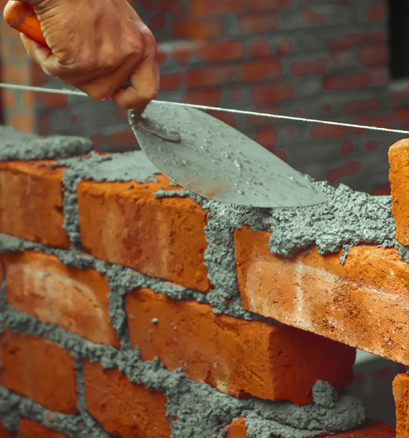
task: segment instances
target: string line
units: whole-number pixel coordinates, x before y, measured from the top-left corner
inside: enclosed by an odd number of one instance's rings
[[[216,107],[194,104],[153,100],[152,103],[165,104],[169,104],[200,109],[225,112],[236,114],[251,115],[255,116],[272,118],[295,121],[299,122],[316,123],[335,126],[339,126],[357,129],[380,131],[403,134],[409,134],[408,130],[391,129],[387,128],[354,124],[307,118],[256,112]],[[39,92],[60,94],[81,96],[84,97],[89,97],[86,93],[79,91],[75,91],[64,88],[60,89],[55,89],[39,87],[19,85],[0,83],[0,88],[4,88]]]

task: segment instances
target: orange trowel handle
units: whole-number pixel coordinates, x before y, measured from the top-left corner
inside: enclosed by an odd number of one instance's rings
[[[4,19],[10,27],[14,28],[20,32],[23,33],[30,38],[36,41],[45,47],[49,48],[42,32],[40,23],[32,5],[24,2],[9,0],[3,12]]]

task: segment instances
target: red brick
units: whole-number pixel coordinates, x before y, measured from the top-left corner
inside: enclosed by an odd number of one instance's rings
[[[376,110],[379,106],[380,102],[379,98],[374,97],[374,98],[363,100],[350,100],[346,102],[343,106],[343,113],[347,115],[361,115],[369,111]]]
[[[11,433],[5,429],[5,428],[2,422],[0,420],[0,438],[16,438],[16,435]]]
[[[369,192],[370,195],[377,196],[390,196],[391,194],[391,188],[389,183],[386,184],[381,186]]]
[[[270,150],[276,146],[278,138],[278,134],[276,130],[273,128],[269,128],[267,129],[257,129],[256,132],[255,139],[257,143]]]
[[[119,341],[112,327],[109,323],[108,300],[109,288],[106,277],[91,269],[68,268],[55,256],[33,251],[26,251],[5,255],[2,258],[7,274],[6,301],[13,307],[19,311],[29,314],[48,324],[55,325],[65,330],[78,334],[84,338],[99,344],[109,344],[119,348]]]
[[[23,107],[27,109],[32,109],[34,105],[34,93],[31,91],[24,91],[22,92],[23,100]]]
[[[325,74],[327,71],[327,61],[325,57],[322,57],[315,60],[306,62],[293,62],[290,66],[290,72],[295,76],[304,76],[314,74]]]
[[[261,11],[265,11],[275,9],[284,9],[292,7],[294,3],[294,0],[251,0],[248,6],[253,10]]]
[[[397,142],[389,148],[388,155],[390,167],[389,174],[389,179],[391,187],[392,201],[392,214],[395,220],[396,228],[396,240],[403,245],[409,245],[409,192],[407,189],[409,182],[409,139],[404,139]]]
[[[367,424],[359,429],[350,430],[346,432],[337,433],[334,435],[328,435],[328,437],[335,438],[349,438],[350,435],[354,438],[395,438],[395,433],[395,428],[379,421],[371,421]],[[225,428],[227,431],[226,438],[247,438],[247,431],[243,417],[240,417]],[[304,435],[302,438],[317,438],[323,436],[322,434],[312,437]],[[396,438],[403,438],[403,434],[402,437],[396,435]]]
[[[172,20],[172,39],[177,40],[202,40],[219,39],[223,37],[223,32],[222,19],[220,18],[211,19],[204,21],[197,20],[189,18]]]
[[[223,62],[232,61],[240,59],[244,56],[245,52],[245,45],[244,41],[240,40],[227,40],[225,41],[209,42],[202,44],[198,48],[198,57],[201,61],[206,63],[215,62]]]
[[[409,366],[409,354],[406,346],[409,333],[409,294],[407,286],[409,279],[409,265],[400,259],[395,249],[385,249],[370,245],[353,247],[349,253],[344,266],[340,262],[341,253],[333,253],[323,256],[319,255],[316,247],[311,247],[312,253],[307,254],[303,251],[291,260],[272,254],[267,247],[270,233],[261,231],[256,233],[246,226],[235,232],[236,259],[239,290],[245,309],[279,321],[355,347]]]
[[[360,48],[357,54],[357,58],[358,62],[368,68],[380,65],[386,64],[388,60],[388,53],[385,44],[379,45],[373,45]]]
[[[342,91],[349,90],[353,90],[363,88],[369,84],[369,74],[364,72],[358,72],[347,75],[329,75],[325,76],[322,82],[323,88],[328,91],[331,90],[338,90]]]
[[[290,39],[282,39],[279,43],[277,47],[277,56],[279,57],[283,57],[293,50],[293,45]]]
[[[38,114],[37,117],[37,131],[38,135],[42,136],[46,136],[50,134],[51,126],[51,116],[50,112],[48,112],[44,114]]]
[[[285,101],[291,99],[294,95],[294,85],[291,83],[280,81],[276,81],[268,85],[250,85],[250,91],[252,99],[254,103],[280,102]]]
[[[393,393],[395,402],[396,410],[396,438],[407,438],[409,435],[409,375],[405,373],[401,373],[396,376],[393,381]]]
[[[364,13],[364,15],[368,20],[375,21],[385,20],[387,16],[387,12],[386,5],[385,1],[381,0],[377,1],[375,4],[368,8]]]
[[[106,140],[109,146],[116,148],[131,146],[137,143],[134,132],[129,125],[127,128],[114,132],[106,137]]]
[[[1,91],[1,95],[2,101],[1,101],[3,109],[8,109],[13,108],[16,104],[16,94],[15,90],[7,89],[2,89]]]
[[[166,411],[165,407],[167,400],[163,394],[157,391],[149,391],[142,385],[131,383],[126,376],[120,374],[118,368],[110,369],[104,371],[99,363],[93,365],[85,359],[83,364],[86,405],[88,412],[95,417],[100,424],[110,433],[126,438],[170,438],[170,425],[166,417]]]
[[[205,17],[213,15],[218,15],[235,14],[246,11],[248,4],[248,0],[222,0],[224,1],[216,0],[189,0],[189,8],[190,12],[193,16],[200,17]]]
[[[263,39],[259,39],[255,40],[252,40],[249,44],[249,53],[250,57],[254,58],[269,57],[267,58],[273,57],[273,52],[269,42]]]
[[[68,95],[59,94],[43,93],[39,92],[35,94],[35,100],[41,105],[46,108],[51,109],[63,109],[67,107],[68,101]]]
[[[270,32],[278,27],[280,23],[278,19],[274,13],[261,14],[257,13],[250,13],[238,17],[239,23],[240,32],[247,33],[264,34]]]
[[[1,335],[0,346],[1,361],[0,384],[13,392],[32,399],[41,405],[54,411],[69,414],[74,414],[78,413],[77,406],[76,379],[73,361],[70,353],[60,348],[56,343],[29,335],[13,334],[7,331]]]
[[[306,22],[310,24],[320,24],[325,22],[326,18],[325,14],[316,13],[310,9],[306,8],[308,9],[304,9],[301,13],[301,18]]]
[[[240,417],[229,424],[225,429],[226,435],[225,433],[225,438],[248,438],[247,433],[247,429],[246,427],[244,418],[240,416]]]
[[[281,66],[281,61],[278,59],[271,59],[267,60],[255,60],[241,63],[237,64],[238,75],[240,82],[254,82],[258,81],[279,79],[281,75],[282,71]]]
[[[38,423],[26,418],[22,418],[19,423],[19,434],[20,438],[69,438],[67,436],[51,430],[45,427]]]
[[[354,149],[353,143],[349,140],[347,140],[343,142],[340,148],[341,155],[345,156],[343,157],[347,157],[349,156],[353,153]]]
[[[160,189],[175,190],[175,186],[168,186],[169,181],[165,176],[157,175],[161,182],[149,182],[142,184],[128,182],[122,183],[100,183],[85,181],[78,184],[77,189],[81,240],[85,250],[100,259],[113,263],[124,265],[151,276],[171,281],[178,284],[205,292],[209,290],[210,286],[204,261],[204,252],[207,247],[204,230],[207,223],[207,213],[189,198],[167,198],[157,199],[152,194]]]
[[[156,355],[170,371],[181,367],[186,376],[200,383],[206,383],[222,392],[241,398],[250,395],[264,399],[279,400],[288,400],[299,405],[304,405],[312,402],[312,387],[318,379],[326,381],[338,388],[348,384],[352,378],[352,367],[355,360],[355,350],[349,347],[298,329],[286,326],[278,326],[265,322],[255,321],[251,322],[225,315],[216,315],[210,305],[200,304],[195,301],[177,301],[155,293],[149,289],[139,289],[126,296],[126,308],[131,344],[140,349],[142,360],[153,360]],[[158,318],[158,323],[152,323],[153,318]]]
[[[173,91],[177,89],[182,85],[184,77],[184,74],[179,72],[175,72],[175,73],[161,75],[160,82],[160,90],[163,91]]]
[[[359,161],[351,161],[341,166],[329,170],[326,174],[326,178],[328,182],[334,182],[339,180],[345,177],[351,177],[356,175],[363,167],[362,163]]]
[[[62,184],[63,168],[51,169],[47,167],[54,162],[48,161],[29,162],[21,161],[0,163],[0,232],[28,240],[51,246],[69,248],[70,244],[68,237],[63,227],[64,221]]]
[[[208,89],[200,90],[189,90],[183,95],[182,100],[183,102],[188,103],[203,105],[212,106],[219,106],[221,100],[223,95],[223,90],[219,87],[213,87]]]
[[[310,131],[309,131],[311,138],[316,139],[320,139],[338,137],[344,137],[348,132],[348,128],[341,126],[328,125],[317,123],[311,126]]]
[[[219,66],[209,67],[194,69],[189,69],[186,73],[186,84],[188,88],[200,87],[213,86],[222,84],[230,82],[233,76],[233,70],[232,66],[224,65]]]
[[[30,65],[30,71],[31,85],[36,86],[41,86],[45,85],[48,81],[49,77],[42,69],[37,63],[33,62]]]
[[[34,115],[30,114],[29,114],[13,113],[15,114],[11,114],[10,119],[9,125],[21,132],[26,133],[32,133],[35,131],[36,121]]]

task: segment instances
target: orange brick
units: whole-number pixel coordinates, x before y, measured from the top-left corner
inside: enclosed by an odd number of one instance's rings
[[[36,123],[35,118],[33,114],[23,114],[17,113],[19,114],[13,114],[10,116],[9,125],[23,133],[33,133]]]
[[[95,257],[112,263],[124,265],[151,276],[171,281],[178,284],[205,292],[209,290],[210,286],[204,261],[204,252],[207,247],[204,230],[207,223],[207,213],[197,204],[190,199],[172,198],[156,199],[152,194],[162,188],[173,191],[175,186],[168,186],[169,180],[162,176],[158,176],[161,182],[149,182],[145,184],[129,183],[100,183],[84,181],[78,184],[77,189],[81,240],[85,250]]]
[[[60,94],[42,93],[35,93],[35,100],[41,105],[47,108],[52,109],[61,109],[66,108],[66,107],[68,103],[68,97],[69,96]]]
[[[241,63],[237,65],[238,75],[240,81],[245,82],[251,82],[267,80],[278,79],[280,78],[282,69],[281,68],[281,61],[278,59],[271,59],[267,60],[255,60],[248,62]]]
[[[405,373],[400,373],[394,378],[393,385],[393,393],[395,401],[396,411],[396,438],[407,438],[409,435],[409,375]]]
[[[139,347],[142,360],[153,360],[156,355],[170,371],[181,367],[186,376],[200,383],[206,383],[220,391],[239,398],[246,397],[250,395],[265,399],[278,400],[288,400],[299,405],[304,405],[312,402],[312,387],[318,379],[327,381],[338,389],[349,383],[352,378],[352,369],[355,359],[355,350],[349,347],[292,327],[272,325],[266,322],[255,321],[251,322],[226,315],[216,315],[210,305],[200,304],[193,300],[185,301],[172,300],[149,289],[139,289],[126,296],[126,305],[131,344]],[[154,318],[159,320],[155,323],[151,323]]]
[[[23,396],[30,398],[41,405],[54,411],[69,414],[74,414],[78,413],[77,406],[76,379],[73,361],[70,353],[60,348],[56,343],[29,335],[13,334],[7,330],[1,337],[0,344],[1,369],[0,374],[0,384],[12,391]]]
[[[109,344],[119,348],[119,341],[109,321],[108,304],[109,287],[105,276],[101,276],[96,270],[87,269],[68,268],[55,256],[33,251],[26,251],[2,256],[7,272],[7,283],[6,296],[7,302],[17,310],[31,315],[48,324],[55,325],[65,330],[78,334],[84,338],[99,344]]]
[[[131,383],[126,376],[120,374],[118,368],[103,370],[100,364],[92,364],[85,359],[83,365],[86,403],[87,409],[108,432],[126,438],[170,438],[170,425],[166,417],[166,411],[165,407],[167,400],[163,394],[157,391],[150,391],[142,385]]]
[[[62,185],[63,169],[48,169],[48,165],[52,163],[51,161],[28,162],[18,161],[14,162],[0,162],[0,232],[46,245],[66,248],[70,247],[69,239],[63,227],[64,222]]]
[[[409,245],[409,191],[407,188],[409,184],[409,139],[403,139],[391,146],[388,153],[390,167],[389,174],[389,179],[391,187],[392,201],[392,214],[395,220],[396,228],[396,240],[403,245]]]
[[[246,424],[245,426],[245,421],[243,417],[239,417],[239,418],[228,425],[225,429],[226,435],[225,433],[225,438],[248,438]]]
[[[405,261],[401,260],[394,249],[385,249],[370,245],[353,247],[349,253],[344,266],[340,262],[340,252],[323,256],[319,255],[316,247],[311,248],[313,254],[307,254],[303,251],[291,260],[272,254],[268,248],[268,241],[271,234],[267,232],[252,232],[249,226],[235,232],[235,241],[238,284],[243,303],[245,309],[282,322],[326,337],[409,366],[409,352],[407,348],[407,340],[409,336],[409,291],[407,286],[409,281],[409,267]]]
[[[5,429],[5,428],[2,422],[0,420],[0,438],[16,438],[16,435],[11,433]]]
[[[69,438],[67,436],[51,430],[45,427],[38,423],[26,418],[22,418],[19,423],[19,434],[20,438]]]
[[[15,90],[7,89],[3,89],[2,91],[1,89],[2,104],[3,108],[7,109],[12,108],[15,106],[16,102],[16,94]]]
[[[328,438],[349,438],[349,436],[356,438],[395,438],[396,429],[395,428],[379,421],[371,421],[367,424],[359,429],[350,430],[346,432],[337,433],[334,435],[328,435]],[[226,433],[225,438],[247,438],[247,431],[243,417],[238,417],[240,418],[226,427]],[[324,436],[320,434],[313,437],[309,436],[304,436],[301,438],[311,438]],[[397,436],[396,436],[396,438],[402,438]]]

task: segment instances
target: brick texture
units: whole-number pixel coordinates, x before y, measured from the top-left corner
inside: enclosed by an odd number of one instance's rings
[[[209,290],[210,286],[204,261],[204,252],[207,247],[204,230],[207,223],[207,213],[198,205],[189,199],[169,198],[156,199],[152,194],[162,188],[173,191],[175,186],[168,186],[169,179],[159,175],[161,182],[149,182],[145,184],[131,183],[110,183],[80,182],[77,188],[81,241],[86,251],[98,258],[110,262],[127,266],[148,275],[171,281],[178,284],[204,292]]]
[[[409,190],[407,189],[409,185],[409,139],[403,139],[391,146],[388,153],[390,166],[389,179],[391,187],[392,201],[392,215],[394,216],[396,227],[396,240],[403,245],[409,245]]]
[[[61,349],[54,342],[28,335],[12,334],[9,330],[1,335],[0,346],[1,361],[0,384],[12,391],[29,398],[49,409],[66,414],[77,414],[76,404],[77,400],[75,371],[72,358],[69,352]]]
[[[105,277],[90,269],[68,268],[55,256],[33,251],[26,251],[7,255],[2,257],[7,273],[7,280],[6,299],[9,304],[19,311],[29,314],[48,324],[55,325],[65,330],[78,334],[84,338],[99,344],[109,344],[119,348],[119,341],[113,327],[109,324],[110,318],[108,311],[109,304],[108,300],[109,288]]]
[[[63,168],[49,170],[50,161],[32,162],[23,162],[0,162],[0,232],[28,240],[51,246],[68,248],[70,244],[68,237],[63,229],[64,217],[62,208],[63,204],[62,184]]]
[[[181,367],[186,375],[198,382],[205,382],[221,391],[237,397],[246,397],[250,395],[265,399],[278,400],[288,400],[301,406],[312,402],[312,387],[318,379],[327,381],[335,387],[340,388],[349,383],[352,378],[352,369],[355,359],[355,350],[349,347],[292,327],[272,325],[266,322],[251,322],[224,315],[214,315],[211,306],[198,303],[194,301],[176,301],[155,293],[149,289],[139,289],[126,296],[126,303],[131,342],[134,347],[139,347],[142,360],[153,360],[156,355],[170,371]],[[158,321],[152,324],[155,317]]]
[[[396,438],[405,438],[409,436],[409,375],[405,373],[401,373],[396,376],[393,382],[393,393],[395,401],[396,411]]]
[[[51,430],[45,427],[38,423],[24,417],[19,423],[19,437],[22,438],[71,438],[59,433]]]
[[[255,233],[247,226],[235,232],[236,259],[239,290],[245,309],[341,342],[409,366],[409,353],[407,347],[407,340],[409,336],[409,299],[407,287],[409,279],[409,265],[398,257],[395,249],[385,249],[370,245],[353,247],[349,253],[344,267],[339,260],[341,254],[337,253],[320,256],[316,247],[311,248],[312,254],[299,253],[292,261],[272,254],[267,247],[270,233],[260,231]]]
[[[92,364],[85,359],[83,366],[84,371],[85,393],[87,409],[109,433],[126,438],[170,438],[170,425],[167,419],[165,406],[167,401],[164,395],[156,391],[149,391],[144,386],[131,383],[126,376],[121,375],[118,369],[103,370],[101,364]]]

